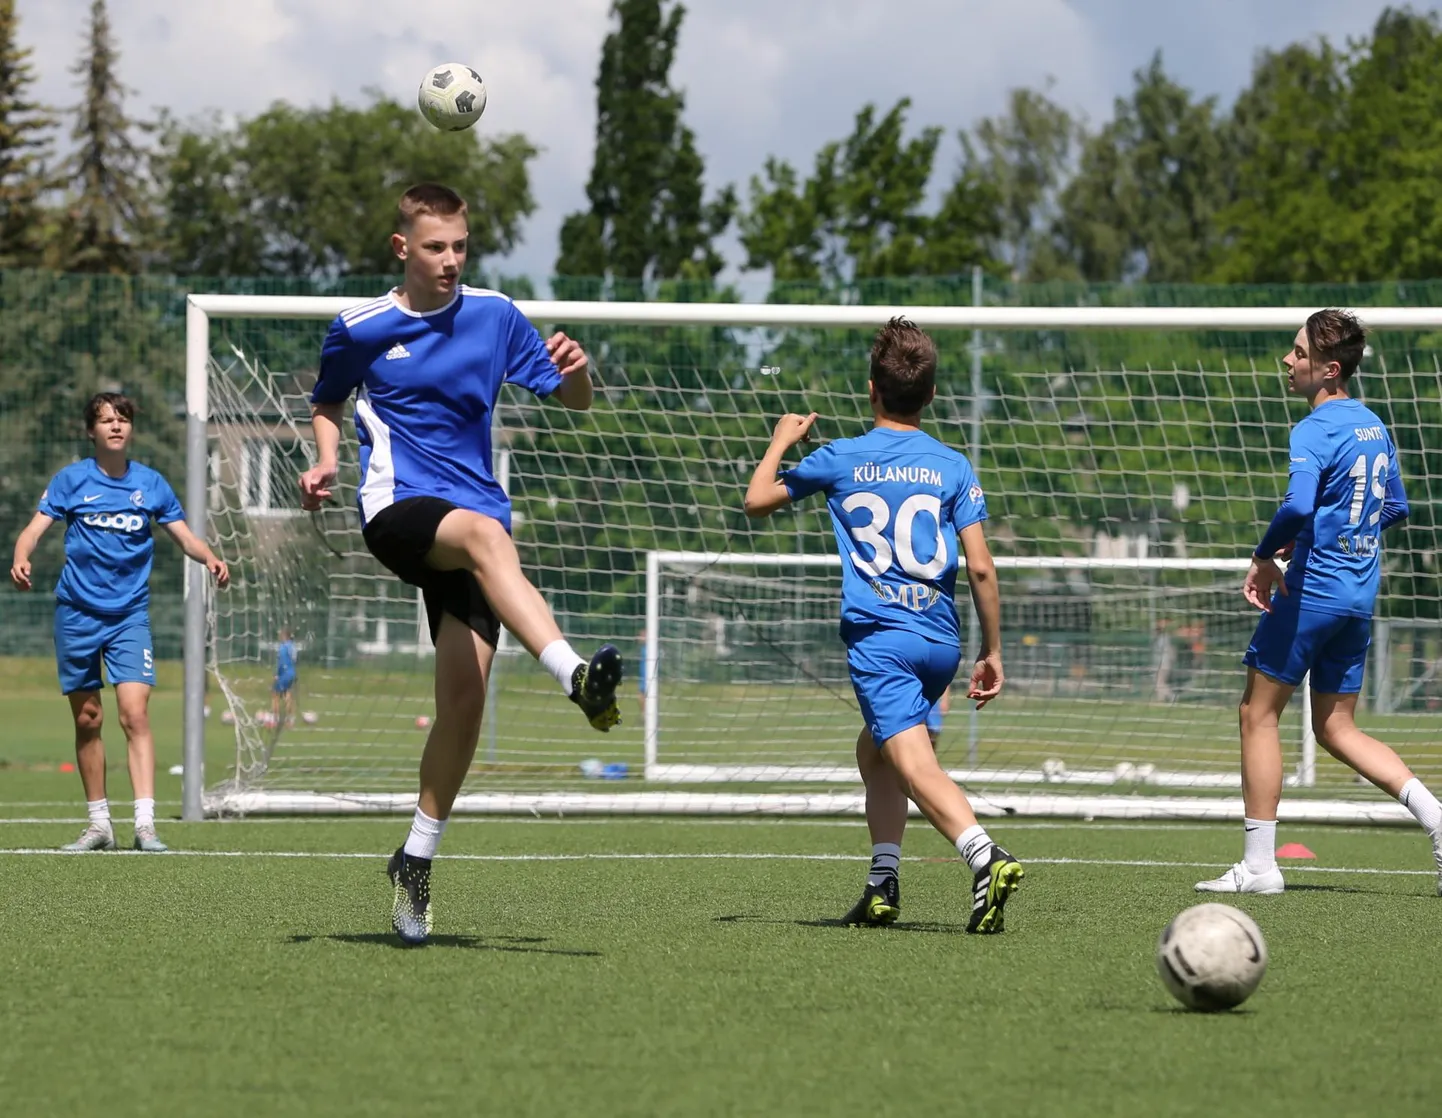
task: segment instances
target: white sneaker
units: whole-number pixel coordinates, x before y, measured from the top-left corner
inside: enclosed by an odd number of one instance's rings
[[[1195,885],[1196,892],[1215,893],[1247,893],[1269,895],[1276,895],[1284,892],[1284,882],[1280,869],[1275,866],[1264,873],[1256,874],[1247,869],[1245,863],[1239,862],[1216,879],[1199,882]]]
[[[99,850],[113,850],[117,848],[112,829],[91,823],[86,828],[76,841],[61,848],[63,851],[75,853]]]

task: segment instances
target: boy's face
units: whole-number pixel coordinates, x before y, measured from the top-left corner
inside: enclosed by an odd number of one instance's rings
[[[392,246],[397,257],[404,262],[406,285],[413,290],[418,288],[429,295],[441,298],[447,297],[455,292],[466,263],[468,248],[468,219],[460,215],[445,217],[422,213],[416,217],[409,231],[392,235]]]
[[[133,432],[133,426],[131,420],[122,415],[111,404],[105,404],[100,408],[94,424],[90,429],[88,434],[97,450],[125,451],[128,446]]]

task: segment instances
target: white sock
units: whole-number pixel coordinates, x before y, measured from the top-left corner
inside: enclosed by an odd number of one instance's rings
[[[1275,857],[1277,821],[1244,818],[1244,864],[1247,870],[1255,875],[1275,870],[1277,865]]]
[[[1412,777],[1402,788],[1398,797],[1400,803],[1410,811],[1429,835],[1436,837],[1442,830],[1442,804],[1418,778]]]
[[[982,871],[988,864],[994,844],[981,824],[976,824],[963,831],[956,841],[955,847],[974,873]]]
[[[412,826],[404,846],[404,851],[407,856],[430,860],[434,857],[446,826],[447,820],[437,820],[430,817],[418,807],[414,816]]]
[[[147,827],[154,828],[155,799],[151,798],[137,798],[134,802],[134,820],[136,828]]]
[[[108,830],[112,828],[107,797],[96,801],[87,801],[86,805],[90,823]]]
[[[576,667],[584,665],[586,661],[578,655],[569,643],[563,639],[554,641],[545,647],[538,658],[540,665],[552,675],[561,686],[564,693],[569,696],[572,690],[572,679]]]
[[[874,844],[867,884],[871,886],[880,885],[888,878],[896,878],[899,873],[900,844],[892,843]]]

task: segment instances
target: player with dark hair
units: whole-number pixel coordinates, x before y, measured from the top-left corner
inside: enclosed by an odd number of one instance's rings
[[[77,766],[86,797],[89,822],[80,837],[64,849],[73,852],[114,849],[116,845],[108,806],[100,692],[106,677],[114,688],[120,724],[126,736],[134,805],[134,849],[149,852],[165,852],[154,825],[154,746],[147,707],[156,676],[148,612],[150,575],[154,549],[151,521],[161,525],[188,557],[205,565],[222,589],[229,584],[228,567],[186,526],[181,505],[166,479],[152,468],[128,459],[135,411],[132,401],[116,392],[93,395],[84,409],[85,429],[94,446],[94,455],[59,470],[41,495],[37,512],[16,541],[10,575],[18,590],[32,590],[31,556],[42,535],[57,521],[66,521],[65,562],[57,582],[54,636],[60,686],[69,701],[74,724]]]
[[[1246,601],[1264,612],[1244,657],[1248,677],[1239,709],[1244,810],[1244,858],[1220,877],[1195,885],[1200,892],[1280,894],[1285,885],[1275,857],[1277,813],[1283,781],[1279,718],[1294,690],[1310,671],[1313,726],[1318,742],[1339,760],[1405,805],[1432,838],[1442,893],[1442,806],[1392,749],[1361,731],[1355,723],[1381,570],[1381,533],[1410,515],[1394,442],[1381,419],[1348,391],[1365,352],[1366,331],[1353,314],[1331,309],[1313,313],[1298,332],[1285,359],[1289,391],[1307,400],[1311,410],[1291,431],[1288,491],[1254,555],[1242,589]],[[1284,576],[1273,559],[1291,557]]]
[[[816,492],[825,493],[843,565],[841,632],[853,686],[865,721],[855,751],[866,790],[866,816],[873,844],[872,864],[862,898],[845,918],[847,924],[890,924],[899,916],[899,859],[909,797],[966,861],[974,874],[969,933],[1001,933],[1004,905],[1023,877],[1023,867],[981,828],[965,795],[939,766],[928,732],[928,717],[951,684],[961,657],[961,632],[953,599],[959,562],[958,536],[983,641],[966,693],[980,708],[999,695],[1003,685],[1000,639],[1000,606],[994,566],[981,526],[987,515],[983,493],[966,458],[920,430],[921,413],[935,395],[936,350],[929,336],[905,319],[892,319],[878,332],[871,353],[869,394],[876,425],[865,436],[831,441],[778,477],[785,452],[807,438],[818,416],[783,415],[745,493],[745,512],[759,518]]]
[[[345,311],[334,320],[323,345],[319,378],[311,398],[318,464],[300,478],[303,507],[316,510],[334,486],[345,401],[355,393],[355,424],[360,446],[359,510],[367,547],[384,566],[422,592],[435,646],[436,713],[421,760],[419,800],[409,836],[387,865],[393,888],[392,925],[404,943],[425,943],[434,920],[429,897],[432,859],[477,746],[490,668],[502,623],[536,657],[597,730],[607,731],[620,717],[614,696],[622,675],[621,655],[606,644],[587,662],[564,640],[544,599],[523,574],[511,532],[511,503],[492,474],[491,419],[503,383],[513,383],[576,411],[590,408],[593,392],[586,355],[578,344],[560,332],[544,341],[507,296],[460,283],[468,252],[467,206],[455,192],[438,184],[419,184],[401,197],[392,247],[404,267],[403,284],[382,296]]]

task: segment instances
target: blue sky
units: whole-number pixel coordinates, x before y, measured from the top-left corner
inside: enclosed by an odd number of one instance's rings
[[[1337,41],[1369,31],[1384,0],[990,0],[697,0],[689,5],[673,79],[688,93],[688,121],[696,131],[712,183],[744,182],[771,153],[807,167],[818,145],[846,134],[855,112],[869,99],[887,106],[903,94],[914,98],[913,122],[955,130],[1001,108],[1008,88],[1054,81],[1052,97],[1096,122],[1108,117],[1113,99],[1129,90],[1132,73],[1161,48],[1169,72],[1197,91],[1230,100],[1248,81],[1258,50],[1322,34]],[[407,101],[424,71],[440,61],[465,61],[482,71],[491,93],[482,129],[523,132],[546,149],[533,168],[538,211],[526,226],[525,241],[501,269],[540,276],[551,270],[560,220],[583,203],[594,129],[594,78],[611,0],[530,0],[522,5],[440,0],[415,5],[359,0],[111,0],[111,13],[135,110],[254,112],[279,97],[305,104],[353,98],[372,85]],[[74,101],[72,65],[89,0],[18,0],[22,44],[34,47],[42,97],[57,105]],[[942,151],[944,164],[956,159],[954,141]]]

